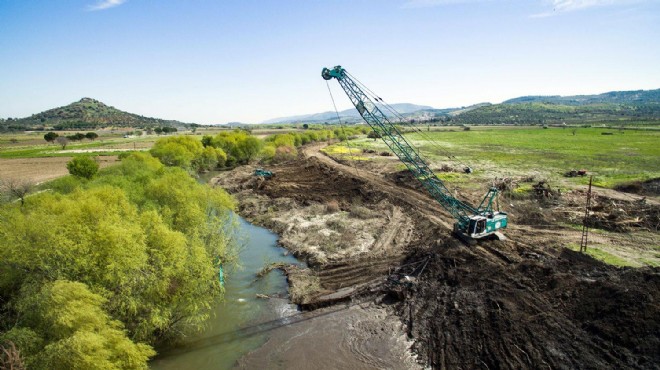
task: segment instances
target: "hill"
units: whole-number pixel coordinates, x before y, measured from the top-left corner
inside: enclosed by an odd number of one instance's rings
[[[604,122],[655,121],[660,120],[660,89],[655,90],[615,91],[597,95],[557,96],[526,96],[508,100],[500,104],[484,106],[456,115],[451,122],[462,124],[543,124]]]
[[[604,104],[631,104],[636,105],[660,102],[660,89],[654,90],[618,91],[614,91],[596,95],[555,96],[525,96],[512,99],[503,102],[502,104],[535,103],[557,104],[564,105],[570,105],[574,106],[581,105]]]
[[[615,91],[594,95],[560,96],[525,96],[511,99],[499,104],[481,103],[466,107],[439,109],[407,103],[391,105],[395,110],[408,120],[435,122],[441,121],[457,124],[550,124],[603,122],[660,121],[660,89],[654,90]],[[266,121],[263,123],[337,123],[337,113],[327,112],[279,118]],[[363,121],[357,111],[353,108],[338,112],[343,123],[354,123]],[[385,114],[390,115],[388,110],[380,104],[379,106]]]
[[[173,127],[182,127],[188,125],[178,121],[158,119],[125,112],[91,98],[85,98],[66,106],[51,109],[22,119],[9,119],[0,123],[0,130],[15,130],[46,129],[50,128],[58,130],[77,129],[95,129],[103,127],[131,127],[135,128],[162,127],[166,126]]]

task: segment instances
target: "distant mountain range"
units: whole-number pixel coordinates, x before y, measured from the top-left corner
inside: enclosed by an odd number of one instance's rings
[[[466,107],[437,109],[432,107],[407,103],[392,104],[391,107],[406,120],[414,120],[424,122],[440,122],[456,124],[539,124],[607,122],[660,121],[660,89],[653,90],[616,91],[595,95],[557,96],[525,96],[507,100],[500,104],[481,103]],[[23,130],[89,130],[107,127],[151,128],[168,126],[182,128],[196,125],[170,120],[147,117],[122,111],[91,98],[84,98],[79,101],[65,106],[48,110],[25,118],[0,120],[0,131]],[[264,124],[297,123],[338,123],[337,113],[329,111],[325,112],[272,119],[262,122]],[[355,123],[363,121],[356,109],[351,108],[338,113],[342,123]],[[385,106],[379,105],[380,109],[395,120],[399,120]],[[226,126],[235,127],[248,126],[237,122],[233,122]]]
[[[500,104],[482,103],[466,107],[437,109],[432,107],[412,104],[391,104],[393,108],[407,120],[452,122],[458,124],[501,124],[505,123],[537,124],[609,121],[660,120],[660,89],[654,90],[616,91],[595,95],[559,96],[525,96],[507,100]],[[265,121],[262,123],[337,123],[337,114],[333,111],[313,114],[278,118]],[[343,123],[353,123],[363,121],[355,108],[338,112]],[[385,115],[394,116],[382,106],[379,106]]]
[[[15,129],[21,130],[42,128],[47,129],[65,130],[70,129],[74,130],[95,129],[103,127],[131,127],[135,128],[164,127],[182,127],[188,125],[178,121],[147,117],[122,111],[91,98],[82,98],[81,100],[65,106],[52,109],[22,119],[8,119],[0,123],[0,129],[10,130]]]
[[[321,122],[338,123],[337,112],[332,111],[328,111],[326,112],[277,118],[268,120],[261,122],[264,124],[289,123],[317,123]],[[404,103],[399,103],[397,104],[392,104],[391,107],[400,114],[408,114],[421,111],[430,110],[434,110],[434,107]],[[348,109],[338,112],[341,122],[346,123],[353,123],[361,121],[361,117],[355,108]],[[379,108],[384,112],[388,112],[386,108],[382,105],[378,104]]]

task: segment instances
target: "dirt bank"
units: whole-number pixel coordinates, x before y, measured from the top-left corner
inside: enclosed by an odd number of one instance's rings
[[[393,171],[372,172],[368,165],[356,169],[336,162],[318,151],[319,145],[303,148],[300,158],[292,162],[269,167],[276,175],[267,180],[252,176],[254,168],[243,167],[219,177],[215,182],[236,195],[240,203],[240,213],[251,221],[269,228],[281,235],[281,243],[296,255],[309,261],[310,270],[294,272],[288,276],[294,283],[301,276],[299,304],[312,308],[365,296],[392,306],[400,317],[421,361],[435,368],[654,368],[660,361],[660,272],[658,268],[624,269],[616,268],[563,248],[580,240],[580,231],[561,224],[567,220],[561,210],[570,206],[571,197],[557,202],[529,199],[506,204],[513,219],[532,221],[515,223],[506,231],[508,241],[486,241],[468,248],[449,236],[452,220],[433,200],[406,182],[402,184],[390,176]],[[614,245],[623,253],[644,252],[657,259],[658,233],[641,223],[631,226],[636,233],[606,232],[592,234],[592,242]],[[464,193],[468,198],[480,196],[467,189]],[[634,215],[643,219],[655,213],[651,212]],[[641,242],[652,246],[640,249]]]
[[[416,284],[403,289],[393,286],[390,295],[399,301],[396,306],[410,336],[417,339],[414,348],[433,368],[559,368],[563,369],[656,368],[660,358],[657,350],[660,346],[660,275],[657,269],[619,269],[605,265],[589,257],[566,249],[552,253],[529,247],[510,247],[503,243],[475,249],[467,248],[449,239],[439,248],[417,247],[406,263],[429,259],[426,270]],[[492,247],[501,258],[489,258]]]
[[[412,219],[402,205],[394,204],[388,195],[367,182],[335,170],[314,157],[302,159],[274,167],[275,177],[266,180],[252,175],[254,169],[247,166],[215,179],[216,184],[227,189],[239,199],[239,213],[251,222],[267,227],[280,235],[280,243],[299,258],[307,261],[311,271],[290,271],[289,278],[306,280],[298,285],[304,287],[297,296],[296,303],[305,304],[340,301],[350,295],[335,294],[346,287],[365,288],[375,279],[380,279],[403,259],[406,248],[415,237]],[[354,294],[359,288],[348,293]]]

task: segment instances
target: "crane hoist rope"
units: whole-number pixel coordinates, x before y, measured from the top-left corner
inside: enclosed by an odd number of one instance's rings
[[[463,171],[466,173],[472,173],[473,167],[469,165],[457,158],[444,148],[434,139],[417,127],[413,125],[405,125],[406,118],[396,110],[380,96],[370,89],[354,76],[346,71],[346,74],[355,81],[358,86],[364,90],[370,94],[375,101],[380,102],[381,106],[391,113],[401,124],[411,128],[434,147],[441,152],[451,161],[453,161],[463,166]],[[421,151],[418,147],[417,151]]]
[[[455,198],[446,186],[436,175],[398,128],[388,118],[348,73],[339,65],[331,69],[323,67],[322,76],[326,81],[336,79],[354,106],[365,121],[381,138],[394,153],[400,159],[434,199],[455,218],[454,231],[458,236],[467,241],[491,236],[507,226],[508,221],[507,214],[493,209],[493,202],[497,204],[496,199],[498,192],[496,188],[491,187],[481,202],[477,207]]]
[[[352,149],[350,143],[350,141],[347,136],[344,129],[344,125],[341,120],[339,113],[337,109],[334,97],[330,88],[330,86],[327,80],[326,79],[326,83],[335,111],[342,133],[346,139],[347,144],[349,151],[349,158],[355,170],[357,176],[358,175],[359,177],[359,173],[353,157]]]

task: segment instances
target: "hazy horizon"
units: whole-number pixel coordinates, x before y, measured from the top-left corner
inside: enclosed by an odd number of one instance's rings
[[[659,89],[660,83],[660,48],[660,0],[377,0],[320,2],[242,1],[212,2],[207,1],[75,0],[64,2],[3,0],[0,9],[0,117],[23,117],[90,97],[127,112],[148,116],[204,124],[235,122],[256,123],[275,118],[330,111],[334,110],[320,69],[340,64],[390,103],[410,103],[441,108],[467,106],[483,102],[498,103],[518,96],[599,94],[610,91]],[[336,82],[329,81],[340,111],[351,106]]]

